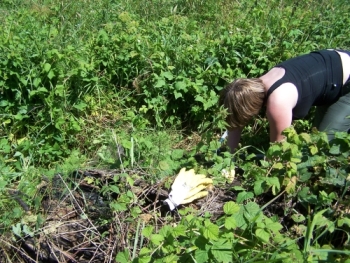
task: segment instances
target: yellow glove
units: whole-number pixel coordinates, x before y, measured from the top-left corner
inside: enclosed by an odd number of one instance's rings
[[[204,197],[208,195],[208,191],[204,190],[210,188],[213,182],[211,178],[206,178],[206,176],[202,174],[195,174],[193,169],[186,171],[186,169],[182,168],[178,175],[175,179],[170,191],[169,198],[164,201],[169,204],[170,210],[172,210],[176,207],[181,204],[186,204],[191,202],[197,199]]]

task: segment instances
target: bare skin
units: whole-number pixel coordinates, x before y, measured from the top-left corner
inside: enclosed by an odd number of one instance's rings
[[[271,93],[266,104],[266,113],[270,128],[270,141],[273,142],[283,140],[282,131],[287,128],[292,124],[292,111],[298,100],[298,94],[296,86],[291,83],[284,83]],[[273,68],[264,75],[260,77],[264,84],[266,93],[273,84],[278,80],[283,77],[285,73],[285,69],[281,68]],[[228,145],[232,153],[236,149],[240,140],[242,129],[236,128],[228,131]],[[345,53],[336,51],[341,56],[343,71],[343,85],[346,82],[350,74],[350,57]]]

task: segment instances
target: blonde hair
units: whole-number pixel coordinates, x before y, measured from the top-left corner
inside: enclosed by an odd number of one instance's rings
[[[266,95],[265,94],[265,88],[263,83],[261,79],[255,78],[249,79],[241,78],[237,79],[231,83],[221,92],[219,102],[220,106],[223,105],[228,111],[227,122],[230,128],[243,128],[250,120],[254,116],[258,114],[264,103]]]

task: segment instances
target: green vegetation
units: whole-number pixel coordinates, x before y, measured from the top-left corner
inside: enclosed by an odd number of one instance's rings
[[[263,114],[244,129],[241,150],[233,157],[222,147],[221,154],[217,154],[218,139],[225,129],[225,111],[217,106],[218,92],[235,77],[257,77],[280,61],[315,49],[334,48],[350,49],[350,3],[342,0],[298,1],[263,0],[259,1],[200,0],[94,0],[2,0],[0,4],[0,256],[7,262],[37,262],[23,257],[30,254],[22,243],[29,238],[35,238],[54,235],[45,222],[52,219],[43,204],[49,199],[72,200],[69,206],[75,207],[81,219],[90,222],[84,227],[95,230],[90,238],[98,237],[101,243],[110,235],[120,243],[111,242],[104,256],[120,262],[350,262],[349,234],[350,222],[350,172],[349,168],[350,136],[340,132],[332,142],[325,140],[325,135],[311,129],[312,111],[306,120],[296,122],[293,128],[286,130],[287,142],[269,145],[266,120]],[[161,190],[168,190],[175,175],[182,167],[194,168],[215,178],[215,189],[234,198],[226,198],[216,210],[194,205],[182,207],[174,215],[160,210]],[[87,197],[77,206],[78,192],[86,188],[97,190],[111,211],[94,222],[87,211]],[[235,184],[227,183],[220,170],[237,166],[242,170],[236,174]],[[54,256],[53,262],[65,262],[74,255],[83,257],[73,248],[69,252]],[[111,170],[106,178],[80,172],[91,169]],[[257,152],[264,152],[270,161],[256,161],[254,157]],[[56,184],[51,181],[61,184],[63,192],[55,191]],[[136,187],[140,180],[150,187]]]

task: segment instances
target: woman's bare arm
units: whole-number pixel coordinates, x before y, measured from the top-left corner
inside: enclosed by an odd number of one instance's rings
[[[234,152],[238,146],[240,140],[242,129],[243,128],[233,128],[235,129],[228,130],[228,145],[230,149],[231,153],[235,153]]]
[[[298,93],[296,87],[290,83],[286,83],[281,86],[274,91],[270,96],[267,103],[267,117],[269,122],[270,128],[270,142],[280,141],[284,139],[284,137],[281,132],[292,124],[292,111],[296,104],[298,99]]]

